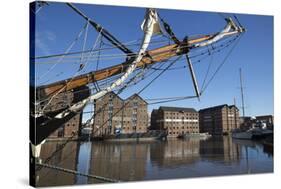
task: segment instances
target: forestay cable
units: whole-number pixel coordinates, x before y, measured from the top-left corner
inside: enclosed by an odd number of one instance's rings
[[[138,55],[133,62],[127,69],[125,73],[117,80],[108,87],[102,90],[95,94],[94,94],[87,98],[71,106],[70,108],[55,116],[56,119],[60,119],[66,116],[71,112],[76,112],[83,108],[87,103],[92,102],[96,99],[97,99],[103,96],[118,86],[120,86],[129,76],[136,68],[137,67],[137,63],[142,59],[147,48],[152,35],[155,31],[154,32],[154,27],[158,24],[158,20],[156,11],[153,9],[148,9],[146,15],[145,19],[142,26],[143,29],[145,34],[143,40],[143,44],[140,49],[138,53]]]

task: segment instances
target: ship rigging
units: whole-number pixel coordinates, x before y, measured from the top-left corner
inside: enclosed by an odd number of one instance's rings
[[[67,62],[78,62],[78,66],[77,70],[72,77],[51,83],[45,84],[49,81],[42,82],[39,86],[31,86],[31,91],[35,90],[34,96],[31,97],[35,103],[31,105],[31,127],[36,127],[35,132],[31,138],[31,142],[34,146],[39,144],[63,124],[79,113],[81,113],[86,105],[94,102],[109,92],[114,91],[119,94],[129,87],[138,83],[145,79],[150,79],[148,83],[136,93],[140,94],[158,78],[167,71],[175,69],[187,69],[191,76],[194,91],[194,95],[178,97],[167,97],[156,99],[148,99],[149,104],[163,103],[194,98],[199,99],[219,71],[245,31],[236,16],[225,18],[226,24],[221,31],[210,34],[191,36],[187,36],[183,39],[180,39],[176,36],[171,27],[160,15],[156,9],[147,9],[141,27],[143,31],[143,37],[140,41],[136,41],[125,43],[120,42],[117,38],[101,25],[86,15],[74,5],[70,3],[65,3],[68,7],[85,20],[85,24],[74,40],[64,53],[37,57],[32,57],[30,62],[37,66],[49,64],[53,65],[36,79],[42,80],[49,74],[55,70],[58,65]],[[207,77],[210,73],[210,63],[201,88],[198,84],[197,79],[193,65],[210,56],[221,51],[230,46],[230,51],[207,81]],[[85,91],[89,92],[82,99],[74,100],[68,107],[64,107],[60,109],[50,110],[51,103],[57,96],[67,92],[72,92],[74,95]],[[85,46],[90,27],[94,28],[98,35],[91,49],[86,49]],[[115,58],[124,58],[124,62],[99,69],[99,62],[115,59]],[[71,51],[72,48],[84,32],[84,37],[81,51]],[[91,61],[96,61],[96,69],[85,73],[85,69]],[[119,49],[123,54],[113,54],[101,55],[101,53],[112,49]],[[174,67],[178,61],[185,59],[187,65],[180,67]],[[130,49],[134,44],[139,46],[137,51]],[[95,118],[94,113],[86,124]],[[159,47],[150,49],[155,43]],[[157,37],[163,38],[166,40],[157,40]],[[151,79],[155,72],[157,75]],[[34,12],[38,14],[39,10]]]

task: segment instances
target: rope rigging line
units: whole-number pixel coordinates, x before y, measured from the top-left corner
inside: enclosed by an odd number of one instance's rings
[[[149,85],[145,87],[147,87],[155,80],[153,80],[148,84]],[[161,75],[161,73],[163,73],[162,71],[160,74],[159,77]],[[168,71],[164,69],[163,71]],[[144,91],[146,88],[143,88]],[[154,78],[157,79],[158,77]],[[142,91],[141,89],[140,94]],[[166,68],[169,69],[169,68],[170,67]],[[180,58],[179,56],[178,58]],[[170,63],[170,65],[171,65],[171,64]]]
[[[134,77],[129,80],[125,85],[124,83],[122,88],[121,86],[116,93],[113,98],[117,98],[117,96],[121,93],[127,88],[130,83],[134,82],[134,81],[137,76],[136,74]],[[92,119],[93,120],[95,121],[95,117],[105,109],[105,108],[108,104],[108,102],[104,104],[101,108],[96,111],[96,113],[91,116],[92,117],[88,119],[84,125],[86,125],[90,123]],[[112,116],[113,117],[115,114]]]
[[[186,100],[184,99],[198,98],[195,96],[187,96],[183,97],[170,97],[166,99],[168,100],[163,100],[156,102],[149,103],[149,105],[157,104],[161,103],[165,103],[175,101]],[[61,148],[56,151],[56,153],[57,153],[63,149],[68,142],[72,140],[71,139],[65,143],[65,145],[62,145]],[[149,85],[158,78],[161,74],[161,73],[165,73],[163,72],[162,72],[147,85]],[[121,107],[117,113],[116,111],[116,114],[112,115],[111,119],[112,117],[113,117],[126,106],[127,105],[125,105]],[[102,126],[101,128],[103,128],[103,127],[110,119],[108,119]],[[77,133],[78,134],[79,129],[76,133],[76,134],[74,133],[73,132],[73,137],[74,137]],[[170,65],[165,68],[167,68],[166,70],[168,70],[168,68],[172,65],[171,63]],[[143,90],[139,91],[139,93],[138,94],[142,92],[145,88],[144,86]],[[90,118],[91,119],[87,120],[86,124],[92,119]],[[165,64],[160,64],[160,66],[162,66]],[[180,59],[178,57],[178,59],[176,61]],[[52,157],[53,157],[52,155],[49,159]],[[156,100],[155,98],[154,100]],[[97,113],[99,113],[98,111]],[[96,113],[95,115],[97,115]]]
[[[39,104],[49,100],[52,96],[50,96],[44,99],[38,100],[37,99],[36,103],[40,103]],[[81,89],[79,90],[73,91],[72,93],[74,94],[83,92],[89,90],[87,89]],[[109,81],[113,81],[117,79],[120,75],[120,74],[113,76],[109,79],[112,79]],[[99,84],[100,88],[101,87],[105,85],[105,81],[100,81]],[[90,90],[95,89],[90,87],[91,88],[89,88]]]
[[[66,50],[65,54],[66,53],[68,53],[72,48],[81,36],[87,25],[87,22],[83,27],[81,31],[79,32],[77,36],[74,40]],[[47,70],[44,74],[40,75],[42,76],[37,79],[39,80],[45,77],[49,72],[53,70],[60,61],[63,61],[61,60],[65,57],[63,55],[57,62],[48,69]]]
[[[89,22],[87,22],[87,25],[85,31],[83,46],[83,51],[84,51],[87,39],[88,33]],[[83,69],[85,64],[83,63],[84,55],[83,57],[84,53],[81,53],[81,55],[79,59],[80,64],[79,67],[78,71],[82,70]],[[60,76],[65,72],[61,72],[57,74],[56,73],[55,78]],[[46,81],[45,80],[44,84],[50,81],[52,79],[50,79]],[[75,62],[76,65],[78,62]],[[91,55],[87,57],[89,57],[92,55],[90,54]],[[66,57],[63,58],[66,59]],[[61,62],[63,62],[62,60]]]
[[[113,179],[100,176],[90,174],[86,174],[81,172],[69,169],[56,166],[44,163],[36,163],[37,166],[42,167],[53,169],[58,170],[56,171],[61,171],[69,173],[76,175],[84,176],[90,178],[95,179],[106,182],[122,182],[119,180]]]
[[[124,54],[103,54],[105,55],[101,55],[99,56],[103,58],[98,58],[98,56],[96,57],[94,57],[90,60],[98,60],[96,59],[104,60],[108,60],[120,58],[125,58],[128,56]],[[67,62],[68,64],[69,62],[69,60],[76,61],[74,60],[80,59],[81,56],[67,56],[63,59],[66,61],[63,62],[62,60],[61,63]],[[47,62],[41,62],[39,61],[35,63],[37,64],[49,64],[56,63],[56,60],[54,59]],[[134,57],[137,55],[133,54],[129,56]],[[90,55],[83,55],[87,57]],[[96,51],[100,51],[102,50],[98,50]],[[83,51],[80,52],[82,52],[83,54]],[[86,52],[85,50],[84,53],[85,51]]]
[[[130,87],[130,83],[134,82],[136,77],[137,77],[137,75],[125,84],[124,85],[123,87],[118,90],[118,92],[116,92],[117,94],[115,97],[121,93],[124,89]],[[91,120],[95,118],[96,115],[100,113],[102,109],[106,107],[107,105],[108,104],[104,104],[104,105],[100,110],[100,111],[97,111],[96,114],[94,114],[91,118],[87,120],[85,125],[91,121]],[[153,73],[151,73],[148,77],[152,75],[154,73],[157,71],[153,70]],[[161,67],[165,64],[160,64],[159,67]]]
[[[184,97],[173,99],[168,100],[158,101],[150,103],[148,103],[148,105],[152,105],[164,103],[178,101],[189,99],[198,98],[197,96],[184,96]]]
[[[53,157],[63,149],[64,149],[64,148],[69,142],[73,141],[74,137],[76,137],[82,129],[83,128],[83,124],[82,127],[76,131],[74,132],[72,132],[71,136],[57,149],[47,158],[46,159],[44,163],[48,163]],[[124,85],[124,87],[119,89],[119,91],[115,97],[116,97],[128,86]],[[86,125],[91,121],[91,117],[90,119],[88,119],[84,125]],[[82,113],[83,109],[79,110],[80,111],[76,113],[78,114]],[[99,111],[94,115],[92,116],[95,116],[100,113],[102,112],[100,111]],[[41,169],[43,167],[39,167],[36,169],[37,171]],[[104,108],[107,104],[109,103],[105,104],[104,103]],[[133,81],[132,78],[129,82]]]
[[[88,33],[89,21],[88,19],[87,21],[87,25],[85,31],[84,40],[82,50],[83,52],[85,50],[86,42]],[[84,65],[83,61],[84,55],[83,57],[84,53],[81,53],[80,63],[79,70],[78,71],[82,70],[84,67]]]
[[[102,87],[107,85],[107,82],[109,82],[109,83],[114,81],[120,77],[120,74],[113,76],[109,78],[106,80],[99,81],[99,86]],[[157,63],[158,67],[155,66],[155,70],[150,74],[146,76],[148,78],[149,77],[154,73],[156,72],[154,71],[160,71],[162,66],[164,66],[163,62],[162,64],[158,64]],[[50,99],[51,97],[51,96],[44,99],[40,100],[38,100],[37,103],[41,103],[46,101]],[[88,89],[83,89],[75,91],[74,90],[73,94],[80,93],[85,91]],[[172,60],[167,60],[164,62],[168,62]],[[91,90],[95,88],[89,88]],[[138,70],[141,68],[136,69]]]
[[[103,80],[99,82],[99,86],[102,87],[106,87],[108,82],[109,83],[110,83],[114,81],[120,77],[120,74],[113,76],[107,79],[108,80]],[[82,90],[73,91],[72,93],[74,94],[83,92],[89,90],[87,89],[80,89]],[[48,97],[48,98],[41,100],[39,100],[35,103],[41,103],[46,101],[50,99],[52,97]],[[92,87],[88,88],[91,90],[95,89],[95,87],[90,88]],[[146,77],[150,77],[154,72],[150,74]],[[164,64],[160,64],[161,67],[158,68],[160,69],[163,65]],[[139,67],[136,71],[140,69]],[[129,84],[128,87],[130,86]]]
[[[30,9],[35,15],[39,13],[39,11],[41,11],[44,6],[48,6],[49,4],[49,2],[41,1],[35,1],[35,4],[34,9],[36,10],[31,9],[33,8]],[[38,7],[37,11],[36,9],[36,4]]]
[[[66,55],[79,54],[84,52],[78,51],[78,52],[64,53],[65,54],[52,55],[46,56],[36,57],[33,59],[42,59],[49,58],[58,57]],[[121,54],[108,54],[106,55],[100,55],[103,56],[111,56],[109,57],[116,56],[121,56],[123,57],[127,55]],[[100,49],[103,50],[108,50],[113,48],[102,48],[104,49]],[[226,37],[225,39],[221,39],[220,41],[223,41],[227,39]],[[188,45],[184,46],[181,47],[183,48],[188,47]],[[90,51],[91,50],[86,50],[85,53]],[[132,56],[134,55],[132,54],[128,54]],[[196,51],[194,48],[193,51]],[[38,62],[37,65],[38,63],[40,64],[42,63]],[[151,43],[153,44],[153,40]],[[68,57],[63,58],[65,59]],[[166,41],[161,41],[164,42]]]
[[[200,93],[202,94],[210,84],[218,72],[226,62],[226,61],[230,55],[233,51],[235,47],[236,47],[240,40],[243,35],[242,33],[237,39],[236,43],[234,43],[232,47],[228,53],[220,64],[215,71],[209,80],[206,84],[204,88],[202,88]]]
[[[170,68],[166,71],[172,70],[175,70],[184,69],[187,67],[185,66],[180,66],[182,67],[176,67]],[[150,69],[157,70],[162,70],[164,69],[158,68],[153,68],[153,67]]]
[[[74,132],[72,132],[71,136],[61,145],[47,158],[46,159],[44,162],[44,163],[48,163],[55,155],[65,148],[65,147],[69,142],[73,141],[74,138],[78,135],[81,130],[82,130],[83,126],[81,128]],[[91,117],[90,119],[88,119],[84,125],[86,125],[91,121]],[[120,89],[119,90],[118,94],[119,94],[123,91],[125,87]],[[83,109],[79,110],[80,111],[76,113],[78,114],[82,113]],[[37,171],[41,170],[42,167],[39,167],[35,170]],[[101,111],[99,111],[94,115],[92,116],[96,116],[99,113],[101,113]],[[104,106],[105,107],[107,104],[104,105]],[[115,98],[117,96],[116,94]]]
[[[114,45],[120,49],[122,51],[127,54],[130,53],[132,53],[133,52],[129,49],[117,39],[110,33],[104,28],[99,24],[95,22],[95,21],[91,19],[87,16],[85,14],[72,4],[70,3],[66,3],[69,7],[86,20],[89,20],[90,24],[94,27],[93,28],[99,32],[101,32],[102,37],[103,36]]]
[[[135,94],[139,95],[146,89],[156,80],[168,69],[178,61],[182,56],[180,56],[178,57],[167,66],[166,69],[163,70],[155,77],[147,84],[140,90]],[[109,121],[118,113],[123,109],[125,108],[128,103],[129,105],[129,102],[125,102],[127,103],[124,103],[120,109],[116,112],[108,119],[93,133],[94,134],[102,128],[103,128],[105,124]],[[90,119],[90,120],[94,118],[95,117],[95,113]]]
[[[240,27],[243,27],[238,18],[234,13],[233,15],[234,19],[235,19]]]
[[[213,58],[214,58],[213,54],[211,54],[210,62],[209,62],[207,70],[202,84],[201,90],[204,88],[206,80],[208,76],[209,72],[211,68],[211,66],[213,62]]]
[[[162,34],[165,36],[173,41],[174,41],[175,44],[180,44],[180,42],[175,35],[170,26],[166,21],[165,23],[165,20],[161,17],[160,16],[158,12],[158,15],[160,19],[163,24],[165,31],[168,35],[169,36]],[[162,28],[160,26],[160,28],[162,32],[163,33],[164,33]]]
[[[217,53],[231,45],[237,38],[237,36],[232,39],[228,41],[227,41],[223,44],[222,44],[217,47],[216,48],[213,44],[211,50],[209,49],[201,53],[195,54],[197,55],[190,56],[191,59],[202,56],[206,54],[208,54],[208,55],[203,57],[203,58],[193,61],[194,66],[195,65],[205,59],[209,57],[209,56],[213,56],[213,54]],[[113,76],[113,79],[109,78],[106,80],[99,82],[101,86],[100,87],[104,86],[102,85],[107,85],[106,82],[114,81],[117,78]],[[181,67],[183,68],[177,67],[179,68],[171,68],[167,70],[167,71],[179,69],[184,69],[187,67],[185,66]],[[151,67],[151,69],[156,70],[164,70],[161,67],[157,68],[155,67]],[[39,101],[38,102],[40,103],[46,101],[52,97],[49,97],[43,100]],[[174,61],[172,60],[164,60],[168,62],[170,61]],[[86,91],[82,89],[81,92]],[[178,60],[184,59],[184,57],[180,59]],[[80,91],[78,91],[73,92],[76,93]],[[202,88],[204,84],[204,82],[203,81],[203,83]],[[206,78],[207,76],[204,77]],[[203,80],[205,81],[206,79]],[[117,76],[118,78],[118,75]]]
[[[138,56],[132,60],[132,58],[129,59],[133,61],[132,62],[126,69],[126,70],[122,75],[122,76],[112,83],[106,88],[102,90],[97,93],[90,95],[89,97],[82,100],[74,104],[69,108],[59,113],[54,117],[57,119],[61,119],[65,117],[71,113],[76,112],[84,108],[86,104],[87,104],[105,95],[109,92],[110,92],[125,82],[125,81],[134,71],[137,67],[137,63],[142,59],[146,50],[148,46],[148,42],[151,40],[151,35],[155,34],[154,27],[157,23],[157,15],[154,9],[147,9],[144,21],[142,27],[144,34],[143,39],[143,43],[140,48],[138,52]]]
[[[47,103],[46,106],[45,104],[41,111],[44,112],[45,108],[51,103],[54,98],[55,97],[69,85],[72,81],[85,67],[88,63],[89,59],[87,59],[87,60],[82,68],[80,67],[78,71],[76,71],[76,72],[73,76],[70,81],[65,84],[64,87],[63,87],[54,94]],[[93,45],[92,49],[95,49],[98,41],[101,35],[100,36],[100,32],[98,36],[96,39],[96,40]],[[85,34],[86,36],[86,33]]]
[[[94,57],[90,59],[93,60],[98,60],[96,59],[103,60],[111,60],[119,58],[125,57],[128,55],[120,54],[106,54],[104,55],[100,55],[100,58]],[[64,58],[65,61],[64,62],[62,61],[61,63],[71,63],[71,61],[75,61],[77,57],[77,58],[81,57],[79,56],[74,57],[72,57]],[[204,52],[189,56],[192,58],[203,55],[208,53],[208,50],[204,50],[206,51]],[[47,62],[38,62],[35,64],[46,64],[55,63],[56,61],[51,61]],[[229,40],[221,44],[220,46],[225,46],[229,43],[231,43],[233,39],[229,39]],[[201,50],[202,51],[205,51],[202,49],[206,48],[204,47],[199,49],[194,49],[193,52],[194,53]],[[177,47],[179,50],[188,47],[188,45],[184,45],[180,47]],[[167,50],[168,53],[173,50],[175,49],[169,49],[171,50]],[[167,52],[165,51],[164,51],[162,52]]]
[[[65,56],[84,53],[88,53],[92,50],[88,49],[90,50],[85,50],[84,52],[80,51],[70,52],[68,53],[58,54],[43,56],[39,56],[31,58],[32,59],[42,59],[53,58],[62,56],[66,55]],[[151,41],[150,45],[151,44],[164,44],[162,43],[167,42],[167,40],[161,40],[157,41]],[[114,47],[110,48],[103,48],[99,50],[102,51],[116,49],[115,45]],[[138,46],[142,44],[140,43],[130,44],[130,42],[127,43],[129,44],[125,46]],[[104,45],[107,45],[105,44],[107,43],[103,42]],[[130,54],[128,55],[132,55],[134,54]],[[154,38],[156,38],[155,36]],[[136,41],[135,39],[134,41]],[[124,44],[126,44],[125,42]]]
[[[99,45],[98,58],[96,64],[96,69],[95,70],[97,71],[99,67],[100,57],[101,54],[99,53],[101,52],[100,49],[101,49],[104,42],[103,41],[101,36],[100,44]],[[97,92],[101,90],[98,82],[97,81],[93,81],[95,82],[93,83],[95,87]]]
[[[84,43],[83,44],[82,51],[76,52],[68,52],[73,48],[68,48],[64,54],[56,55],[51,55],[43,57],[35,57],[36,60],[47,58],[59,57],[59,60],[52,66],[47,71],[43,76],[47,75],[58,63],[62,63],[65,59],[75,60],[76,57],[72,57],[68,55],[80,54],[80,65],[78,71],[72,77],[69,82],[54,95],[49,98],[47,104],[43,107],[43,111],[59,93],[67,87],[67,86],[79,72],[83,71],[86,67],[89,61],[96,60],[96,70],[98,70],[100,60],[109,60],[105,58],[109,58],[128,57],[133,58],[137,56],[129,49],[112,36],[108,32],[98,25],[99,35],[103,36],[108,39],[109,37],[113,39],[113,48],[106,48],[109,49],[114,49],[118,48],[128,54],[102,55],[100,54],[103,48],[101,48],[103,44],[107,45],[100,40],[100,45],[98,50],[94,51],[99,37],[97,38],[93,48],[90,50],[85,50],[88,31],[88,25],[90,20],[88,17],[86,28],[85,27],[81,30],[81,35],[79,34],[80,37],[85,29]],[[186,68],[186,66],[172,68],[173,65],[183,57],[179,56],[174,60],[172,60],[164,69],[160,68],[170,61],[163,61],[163,64],[159,64],[159,68],[153,67],[151,65],[138,69],[133,70],[134,74],[128,77],[129,81],[125,82],[110,91],[118,91],[114,98],[119,94],[129,87],[134,85],[140,81],[147,78],[160,70],[160,73],[155,77],[140,90],[136,94],[138,95],[146,89],[163,74],[167,71]],[[60,151],[81,131],[84,126],[90,123],[102,110],[101,108],[87,120],[83,126],[75,132],[72,133],[71,139],[68,140],[55,151],[51,156],[46,159],[45,163],[36,163],[38,169],[44,167],[74,174],[88,177],[110,182],[119,182],[121,181],[83,173],[73,170],[63,168],[52,165],[46,163]],[[205,86],[204,86],[211,67],[211,63],[209,65],[205,76],[200,94],[202,94],[206,89],[226,60],[240,39],[240,37],[225,58]],[[158,100],[154,99],[152,103],[147,103],[150,105],[182,100],[193,98],[197,98],[197,96],[184,96],[182,97],[169,97]],[[116,77],[108,78],[99,83],[95,81],[91,84],[95,87],[95,91],[99,92],[103,86],[108,89],[108,82],[117,81],[120,75],[118,74]],[[175,36],[169,25],[161,18],[166,31],[169,35],[169,42],[172,40],[176,43],[181,43]],[[122,105],[123,106],[100,126],[93,134],[94,134],[105,126],[105,124],[111,120],[116,114],[126,107],[129,102]],[[224,46],[219,46],[210,50],[208,46],[207,47],[209,53],[208,57],[212,55],[211,60],[213,63],[213,53],[220,52],[220,48],[228,47],[231,43]],[[77,114],[82,113],[83,109],[74,110]],[[72,9],[79,13],[77,9],[70,4],[68,4]],[[195,54],[193,58],[205,55],[201,53],[199,54]],[[90,24],[95,24],[92,20]],[[162,36],[167,37],[163,33]],[[143,77],[149,73],[150,75]],[[200,62],[200,59],[195,62]],[[87,104],[93,101],[88,101]],[[135,44],[129,44],[130,46]],[[94,55],[95,51],[97,54]],[[80,92],[81,90],[75,92]]]
[[[232,39],[228,41],[223,44],[222,44],[217,47],[212,46],[211,52],[210,49],[202,53],[196,55],[190,57],[193,58],[209,53],[207,54],[210,54],[196,61],[193,61],[193,63],[194,65],[200,62],[205,59],[211,55],[214,56],[212,55],[221,51],[221,50],[226,48],[232,44],[237,38],[239,36],[237,36]],[[115,76],[117,77],[113,77],[109,78],[105,81],[100,82],[100,87],[105,86],[106,86],[109,81],[109,83],[117,79],[119,75]],[[161,67],[157,68],[151,67],[151,69],[156,70],[164,70]],[[39,101],[39,103],[46,101],[52,97],[47,97],[49,98]],[[81,89],[83,90],[76,91],[73,93],[77,93],[85,91],[85,90]],[[175,69],[171,68],[166,71],[174,70]],[[204,81],[206,81],[207,75],[206,73]],[[174,60],[165,60],[167,62],[172,61]],[[183,66],[182,68],[179,69],[185,69],[183,68],[187,66]],[[205,82],[203,82],[202,89],[205,83]],[[151,75],[149,75],[145,77],[149,77]],[[209,63],[209,65],[208,68],[210,65]],[[151,74],[152,75],[154,72]],[[209,67],[208,69],[210,69]],[[132,83],[131,85],[133,85]],[[92,89],[91,87],[90,89]]]
[[[150,24],[154,22],[153,18],[150,16],[152,15],[154,11],[153,10],[149,10],[148,12],[147,10],[147,17],[149,14],[149,16],[146,21],[146,26],[150,26],[149,28],[145,28],[145,35],[143,39],[144,42],[146,42],[150,40],[150,37],[152,33],[152,29]],[[77,106],[77,103],[73,105],[67,111],[65,115],[65,111],[59,114],[57,114],[55,118],[60,118],[61,115],[62,117],[68,114],[69,111],[75,111],[76,113],[80,113],[83,109],[84,105],[84,103],[88,103],[93,101],[92,100],[87,100],[87,98],[85,102],[85,100],[81,101],[82,103],[81,105],[80,101]],[[142,46],[138,53],[139,55],[137,59],[133,62],[138,62],[141,57],[142,59],[142,55],[145,50],[147,47],[147,45],[142,45]],[[120,79],[124,79],[126,78],[130,75],[128,72],[126,77],[125,76],[123,78],[123,76],[116,81],[119,81]],[[132,66],[132,68],[130,66],[130,69],[126,70],[128,71],[126,72],[135,70]],[[125,90],[126,85],[124,85],[124,87],[120,89],[121,92],[124,88]],[[50,122],[48,120],[43,123],[44,124],[46,124],[46,122]],[[121,86],[118,84],[116,84],[116,87]],[[75,109],[77,107],[78,105],[78,109]],[[134,66],[134,63],[131,65]],[[112,84],[109,86],[112,87]],[[123,84],[123,81],[122,83],[119,84]],[[105,91],[109,92],[108,90]],[[91,99],[93,97],[89,98]],[[88,119],[87,123],[89,121]],[[131,81],[133,81],[132,79]],[[82,104],[83,106],[81,106]],[[74,109],[72,109],[73,107]]]

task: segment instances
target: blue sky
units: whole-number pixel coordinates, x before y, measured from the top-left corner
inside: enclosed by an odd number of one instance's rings
[[[236,98],[237,106],[241,107],[241,101],[239,77],[239,68],[242,68],[245,95],[246,115],[252,116],[266,114],[273,114],[273,17],[257,15],[237,14],[240,21],[247,31],[242,37],[237,46],[231,54],[226,63],[217,75],[201,98],[199,103],[197,99],[193,99],[162,104],[166,106],[177,106],[192,107],[198,110],[202,108],[223,104],[233,104],[233,99]],[[57,3],[52,3],[39,11],[36,16],[36,56],[40,56],[54,54],[63,53],[86,22],[65,4]],[[103,6],[76,4],[76,6],[91,18],[103,26],[122,42],[125,42],[141,38],[143,34],[140,26],[144,17],[145,8],[134,8],[111,6]],[[173,10],[163,10],[158,10],[161,17],[165,19],[171,26],[174,32],[179,39],[196,34],[207,34],[219,31],[223,28],[226,23],[218,13]],[[144,99],[148,98],[152,98],[194,95],[190,74],[187,69],[167,71],[147,89],[141,95]],[[79,64],[64,62],[57,65],[52,71],[42,78],[39,77],[54,64],[48,63],[37,65],[38,83],[48,83],[70,77],[76,72]],[[202,83],[210,58],[193,65],[198,79],[199,85]],[[212,64],[211,75],[226,55],[229,49],[214,55]],[[93,45],[98,33],[89,26],[86,48],[88,49]],[[129,89],[120,95],[121,97],[126,98],[139,90],[139,89],[147,83],[144,82]],[[116,64],[121,63],[124,58],[114,60],[109,60],[103,61],[100,67],[105,67]],[[83,34],[81,38],[71,51],[76,51],[81,50],[83,42]],[[88,65],[84,72],[93,70],[95,66],[94,62]],[[186,65],[186,62],[183,60],[176,63],[175,67]],[[149,106],[149,111],[160,106],[160,105]],[[121,54],[121,50],[112,52]],[[232,16],[232,14],[223,14],[226,16]],[[136,46],[133,50],[137,50]]]

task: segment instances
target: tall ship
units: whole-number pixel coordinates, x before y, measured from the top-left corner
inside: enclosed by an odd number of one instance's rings
[[[81,30],[71,44],[66,49],[64,53],[45,56],[35,56],[35,36],[31,34],[31,51],[30,64],[32,68],[51,62],[52,66],[45,70],[46,71],[38,76],[41,80],[56,69],[61,62],[67,62],[75,59],[77,70],[71,77],[65,79],[52,82],[36,82],[36,79],[30,82],[30,124],[31,132],[30,141],[34,150],[51,135],[50,134],[59,129],[62,125],[83,112],[84,108],[89,104],[95,104],[97,100],[114,91],[118,95],[131,86],[135,85],[144,80],[148,80],[147,84],[135,93],[139,95],[164,73],[168,70],[175,69],[175,66],[179,60],[185,59],[186,63],[185,68],[191,76],[192,84],[194,91],[194,95],[179,97],[169,97],[160,99],[150,104],[163,103],[186,99],[196,98],[200,101],[200,96],[204,94],[205,89],[215,76],[225,61],[224,59],[220,65],[204,86],[200,89],[193,65],[194,62],[200,62],[200,57],[205,58],[216,53],[221,53],[223,49],[230,48],[230,53],[237,44],[245,30],[235,15],[231,17],[224,17],[225,25],[221,30],[214,33],[186,36],[181,39],[175,34],[170,23],[164,20],[161,16],[161,11],[151,8],[146,9],[141,27],[143,34],[141,40],[136,40],[124,43],[122,42],[100,23],[98,23],[87,15],[75,5],[71,3],[65,3],[65,6],[69,8],[76,16],[82,18],[85,22]],[[121,138],[126,136],[119,133],[118,129],[109,127],[107,135],[103,133],[102,137],[109,139]],[[85,46],[89,29],[93,29],[97,34],[97,38],[94,40],[93,45],[90,49],[86,49]],[[150,134],[157,138],[165,136],[165,130],[160,133],[143,134],[133,133],[131,137],[142,138],[149,138]],[[72,51],[72,47],[80,37],[84,44],[81,51]],[[82,129],[94,121],[99,111],[95,111],[83,125]],[[99,65],[106,61],[112,62],[116,57],[124,59],[122,62],[110,63],[110,65],[102,68]],[[92,70],[89,71],[85,69],[94,60],[97,66]],[[34,25],[35,19],[31,17],[30,31],[35,31]],[[103,124],[96,130],[91,132],[98,132],[108,125]],[[120,54],[105,54],[113,49]],[[73,137],[81,134],[81,129],[72,134]],[[118,109],[122,110],[126,105],[126,102]],[[40,6],[53,6],[51,4],[43,4]],[[100,44],[107,44],[107,46],[102,48]],[[151,78],[152,73],[156,73],[155,77]],[[132,45],[136,46],[136,49],[131,49]],[[97,43],[101,41],[101,38],[103,43]],[[58,75],[62,74],[58,71]],[[115,136],[111,136],[113,132]]]

